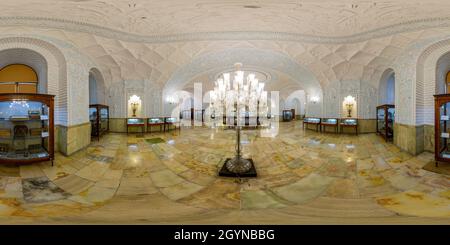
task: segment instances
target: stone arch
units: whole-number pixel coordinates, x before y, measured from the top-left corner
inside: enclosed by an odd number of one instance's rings
[[[296,116],[297,115],[304,115],[305,111],[306,95],[304,90],[295,90],[286,98],[286,102],[285,106],[291,107],[289,108],[284,108],[287,109],[295,109]]]
[[[450,39],[446,39],[435,43],[426,48],[419,57],[417,63],[415,93],[416,98],[415,121],[417,125],[434,125],[434,99],[433,95],[439,92],[441,89],[437,86],[438,82],[437,66],[440,59],[445,57],[450,51]]]
[[[37,53],[43,57],[47,63],[47,93],[55,95],[55,124],[67,125],[68,121],[68,110],[67,103],[68,105],[67,86],[67,77],[66,60],[62,52],[54,45],[48,42],[36,38],[24,37],[7,37],[5,38],[0,38],[0,52],[13,49],[19,49],[30,50]]]
[[[395,104],[395,72],[392,68],[388,68],[383,72],[379,81],[378,90],[378,104]]]
[[[38,93],[47,93],[47,79],[48,67],[46,59],[39,53],[33,50],[20,48],[14,48],[10,49],[7,49],[0,51],[0,69],[1,69],[9,65],[16,64],[22,64],[27,66],[31,68],[35,71],[38,78]]]

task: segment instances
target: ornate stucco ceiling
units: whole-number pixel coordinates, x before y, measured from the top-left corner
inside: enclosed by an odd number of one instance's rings
[[[18,18],[22,17],[61,21],[70,21],[80,24],[109,28],[114,30],[149,36],[172,35],[191,33],[232,32],[269,32],[299,34],[316,36],[335,37],[350,36],[386,28],[391,28],[398,25],[422,22],[426,25],[434,21],[441,22],[450,18],[450,1],[434,0],[399,0],[393,1],[323,0],[319,1],[311,0],[225,0],[221,1],[211,0],[106,0],[1,0],[1,16]]]
[[[220,53],[230,49],[240,49],[269,50],[283,56],[311,72],[322,88],[336,81],[362,80],[372,82],[375,88],[381,75],[408,46],[424,40],[435,40],[450,36],[450,1],[436,0],[419,1],[415,0],[383,1],[311,1],[290,1],[272,0],[250,1],[227,0],[223,1],[203,0],[154,0],[150,1],[142,0],[3,0],[0,4],[0,23],[1,35],[33,35],[58,39],[69,43],[88,56],[98,65],[108,85],[126,80],[144,80],[163,88],[185,67],[208,54]],[[274,69],[287,84],[278,83],[280,88],[304,88],[305,76],[290,77],[279,69]],[[249,65],[264,71],[269,70],[257,59]],[[183,82],[193,81],[204,72],[200,71],[184,78]],[[230,60],[229,66],[239,60]]]

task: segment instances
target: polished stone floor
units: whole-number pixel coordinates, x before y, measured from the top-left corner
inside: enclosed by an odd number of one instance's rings
[[[270,132],[251,130],[244,131],[243,138],[244,154],[254,159],[258,173],[258,178],[241,180],[217,177],[217,173],[224,159],[233,155],[235,134],[233,130],[202,128],[184,128],[179,132],[148,134],[108,134],[98,141],[93,141],[88,148],[69,157],[57,155],[54,168],[49,162],[22,166],[0,166],[0,223],[28,224],[33,223],[202,223],[249,223],[253,224],[270,223],[300,224],[317,223],[339,224],[344,223],[439,223],[450,224],[450,177],[423,170],[423,166],[434,158],[430,152],[415,157],[384,141],[374,134],[350,135],[304,131],[298,123],[280,123],[279,134],[270,136]]]

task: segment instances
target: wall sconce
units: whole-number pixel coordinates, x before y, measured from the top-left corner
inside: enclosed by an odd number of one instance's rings
[[[166,100],[169,104],[174,104],[178,101],[177,100],[176,98],[172,96],[168,96]]]
[[[133,114],[132,117],[136,117],[136,111],[141,101],[139,97],[140,96],[134,95],[132,95],[129,100]]]
[[[317,96],[312,96],[310,99],[311,102],[315,104],[319,101],[319,97]]]
[[[344,100],[344,104],[348,112],[348,117],[352,117],[352,111],[353,107],[356,103],[356,102],[355,98],[349,95],[350,96],[345,97]]]

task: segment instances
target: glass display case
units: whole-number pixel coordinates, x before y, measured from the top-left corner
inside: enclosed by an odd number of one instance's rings
[[[15,93],[13,94],[0,94],[0,163],[27,163],[45,161],[51,161],[53,166],[54,152],[54,96],[43,94],[27,94]]]
[[[165,117],[164,120],[164,131],[168,131],[172,129],[176,129],[180,130],[180,122],[177,118],[173,117]]]
[[[393,138],[393,126],[395,114],[395,106],[390,104],[387,104],[383,105],[377,106],[377,120],[376,122],[377,134],[381,135],[385,140],[386,141]]]
[[[164,118],[159,117],[156,117],[152,118],[148,118],[147,123],[147,130],[150,134],[153,126],[154,127],[159,126],[160,132],[163,131],[164,125]]]
[[[132,128],[141,128],[142,133],[145,133],[145,122],[144,118],[127,118],[127,135],[129,132],[131,127]]]
[[[321,121],[320,126],[321,131],[325,132],[327,127],[332,127],[337,134],[338,130],[338,119],[336,118],[322,118]]]
[[[292,121],[294,119],[294,115],[292,110],[283,110],[282,113],[282,120],[286,122],[287,121]]]
[[[435,161],[437,167],[439,163],[450,162],[450,139],[449,141],[450,135],[450,94],[442,94],[438,95],[434,95],[435,99]]]
[[[316,129],[316,131],[319,131],[320,128],[321,118],[307,117],[305,117],[303,121],[303,128],[305,128],[305,124],[306,124],[306,128],[308,128],[308,125],[315,125]]]
[[[343,128],[353,128],[357,136],[358,132],[358,119],[354,118],[342,118],[340,121],[341,132],[345,132],[343,130]]]
[[[108,132],[109,130],[109,107],[105,105],[97,104],[93,104],[89,106],[89,114],[91,125],[91,136],[96,137],[99,139],[101,135]]]

